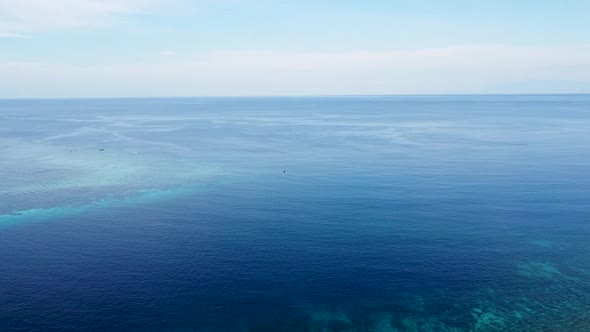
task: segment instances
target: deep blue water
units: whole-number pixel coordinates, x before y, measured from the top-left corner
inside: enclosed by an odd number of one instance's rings
[[[0,106],[0,331],[547,331],[590,331],[590,96],[545,96],[328,97],[324,98],[212,98],[85,100],[2,100]]]

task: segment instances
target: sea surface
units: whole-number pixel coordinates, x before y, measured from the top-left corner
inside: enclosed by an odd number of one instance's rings
[[[413,331],[590,331],[590,95],[522,95],[518,96],[440,96],[265,98],[225,98],[0,100],[0,331]]]

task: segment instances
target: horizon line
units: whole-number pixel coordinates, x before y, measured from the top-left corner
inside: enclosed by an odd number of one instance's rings
[[[447,96],[451,97],[488,96],[590,96],[590,91],[583,93],[462,93],[440,94],[353,94],[299,95],[220,95],[166,96],[130,96],[110,97],[106,96],[92,97],[0,97],[0,101],[9,100],[100,100],[129,99],[180,99],[203,98],[293,98],[327,98],[350,97],[443,97]]]

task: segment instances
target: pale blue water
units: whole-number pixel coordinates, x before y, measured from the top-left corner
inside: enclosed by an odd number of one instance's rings
[[[393,97],[123,99],[104,100],[4,100],[0,102],[0,331],[526,331],[590,331],[590,95],[548,96],[467,96]]]

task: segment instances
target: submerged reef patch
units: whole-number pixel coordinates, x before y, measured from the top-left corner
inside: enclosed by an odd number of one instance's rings
[[[521,276],[539,278],[546,278],[550,279],[555,278],[561,276],[561,272],[552,264],[549,262],[544,262],[535,261],[529,262],[519,263],[517,266],[518,272]]]
[[[84,205],[76,206],[69,206],[45,208],[38,208],[19,211],[0,215],[0,228],[15,224],[26,222],[35,222],[68,217],[95,210],[106,208],[113,208],[134,205],[151,201],[155,201],[162,200],[180,195],[187,192],[189,189],[181,188],[165,190],[142,190],[133,192],[122,198],[108,198],[92,202]]]
[[[484,311],[478,308],[474,308],[471,313],[475,321],[474,326],[474,331],[505,331],[507,327],[506,321],[502,314],[488,310]]]
[[[26,221],[35,221],[65,217],[85,212],[93,209],[131,204],[168,195],[173,192],[177,194],[191,187],[199,187],[202,182],[221,174],[221,167],[197,161],[195,157],[151,152],[145,154],[123,150],[99,152],[95,149],[64,150],[49,144],[39,143],[29,143],[13,140],[1,140],[0,151],[6,156],[0,163],[0,172],[3,176],[3,180],[0,184],[0,202],[5,202],[4,206],[0,206],[0,224],[5,225]]]
[[[549,249],[553,248],[555,245],[556,244],[552,241],[544,239],[536,239],[528,241],[529,244],[539,247]]]

